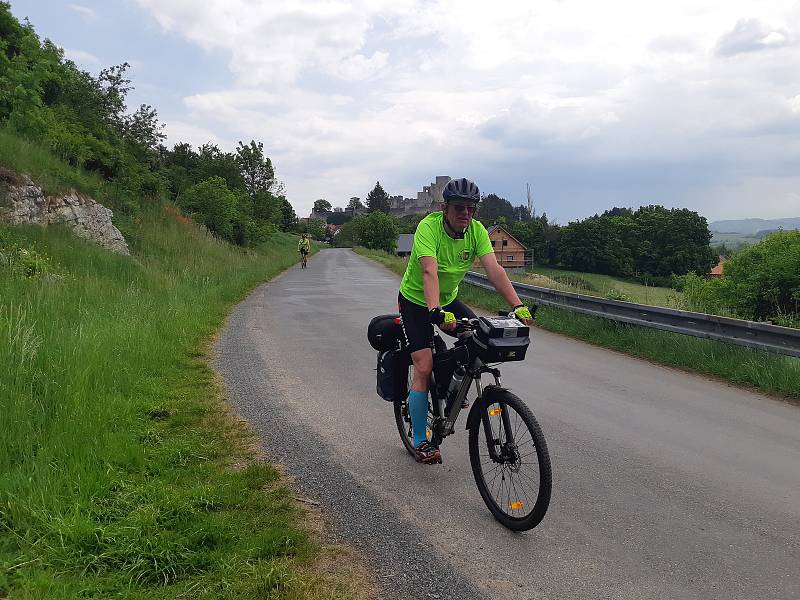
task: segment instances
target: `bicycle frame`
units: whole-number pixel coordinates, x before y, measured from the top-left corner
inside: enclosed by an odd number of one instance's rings
[[[496,387],[501,387],[501,376],[498,368],[487,367],[480,358],[475,357],[469,365],[457,361],[457,365],[465,369],[466,373],[455,396],[450,399],[440,398],[436,391],[436,386],[430,386],[433,411],[432,442],[437,446],[446,437],[454,433],[457,420],[462,408],[462,404],[474,382],[477,393],[476,406],[480,402],[483,396],[483,388],[481,378],[484,373],[489,373],[493,375]],[[481,417],[487,437],[487,443],[492,461],[500,461],[502,457],[496,453],[494,436],[488,414],[484,411]],[[501,418],[508,434],[509,441],[513,443],[513,435],[510,431],[510,424],[507,413],[501,406]]]

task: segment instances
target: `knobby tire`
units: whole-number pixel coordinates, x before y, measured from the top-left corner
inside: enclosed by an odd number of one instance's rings
[[[552,479],[550,458],[541,428],[531,411],[523,401],[507,390],[492,396],[491,404],[485,399],[481,399],[480,411],[487,411],[494,406],[509,412],[509,422],[513,411],[518,418],[511,426],[514,442],[518,446],[516,455],[519,460],[503,464],[494,462],[489,455],[484,423],[482,419],[469,430],[469,454],[474,477],[482,498],[496,519],[504,526],[515,531],[525,531],[536,527],[545,516],[550,502]],[[489,417],[495,439],[505,440],[505,426],[501,418]],[[525,505],[522,509],[511,508],[516,501]],[[528,471],[536,464],[537,477]]]

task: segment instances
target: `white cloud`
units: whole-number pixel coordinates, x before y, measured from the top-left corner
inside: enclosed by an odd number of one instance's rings
[[[563,188],[610,161],[633,171],[699,164],[714,166],[690,175],[708,181],[692,188],[694,194],[748,174],[754,182],[726,188],[732,203],[739,188],[742,203],[750,202],[759,184],[780,198],[781,178],[772,171],[790,170],[800,159],[797,142],[800,81],[796,70],[799,8],[794,0],[754,1],[677,0],[661,4],[619,0],[602,3],[580,0],[504,3],[502,10],[481,0],[290,1],[210,0],[200,9],[190,0],[137,0],[162,27],[204,47],[229,52],[234,87],[197,93],[185,99],[189,118],[229,140],[262,138],[301,213],[319,196],[335,200],[365,194],[379,177],[393,193],[411,194],[435,174],[518,170],[522,184],[535,165],[543,165],[569,173]],[[409,184],[412,173],[426,173],[426,179]]]
[[[224,142],[211,130],[193,124],[175,120],[171,120],[166,126],[164,132],[167,136],[168,142],[172,145],[181,142],[188,143],[196,148],[208,142],[222,146]]]
[[[363,1],[350,3],[342,2],[277,0],[268,4],[246,0],[214,0],[203,3],[203,10],[197,10],[196,2],[189,0],[138,0],[139,4],[150,11],[164,29],[177,32],[207,48],[222,48],[231,51],[231,70],[244,85],[292,83],[303,70],[314,69],[348,80],[368,78],[386,64],[387,52],[378,51],[366,56],[362,52],[372,19],[384,11],[389,15],[403,10],[410,0],[390,2]]]
[[[94,10],[88,7],[82,5],[72,4],[68,4],[67,8],[77,13],[85,20],[89,21],[93,21],[97,19],[97,15]]]
[[[76,63],[76,64],[85,68],[94,68],[100,65],[100,59],[93,54],[79,49],[63,48],[66,57]]]
[[[757,19],[745,19],[739,21],[732,30],[726,33],[719,39],[716,49],[717,53],[722,56],[731,56],[742,53],[758,51],[786,46],[792,43],[789,34],[784,30],[772,29]]]

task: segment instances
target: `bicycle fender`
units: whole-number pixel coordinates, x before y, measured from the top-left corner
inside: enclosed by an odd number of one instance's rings
[[[466,424],[466,429],[469,430],[480,422],[481,416],[481,412],[488,406],[494,402],[493,397],[499,393],[508,391],[508,388],[501,387],[494,385],[487,385],[483,390],[481,397],[472,406],[469,413]]]

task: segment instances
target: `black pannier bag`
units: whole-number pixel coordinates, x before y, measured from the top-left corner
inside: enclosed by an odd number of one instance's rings
[[[394,349],[398,347],[398,342],[403,343],[404,337],[402,327],[399,323],[400,314],[388,314],[374,317],[369,323],[367,335],[369,343],[375,350],[384,351]]]
[[[393,403],[396,393],[396,381],[395,381],[397,354],[397,350],[388,350],[377,353],[377,381],[376,390],[379,396],[385,400]]]
[[[519,361],[523,360],[530,342],[529,333],[529,328],[515,318],[493,317],[479,317],[478,325],[472,338],[478,350],[480,358],[486,363],[499,362]]]
[[[456,346],[448,350],[442,341],[442,348],[437,353],[434,359],[433,370],[433,375],[435,386],[436,396],[439,398],[444,398],[449,387],[457,362],[467,363],[468,358],[467,349],[464,345]]]

